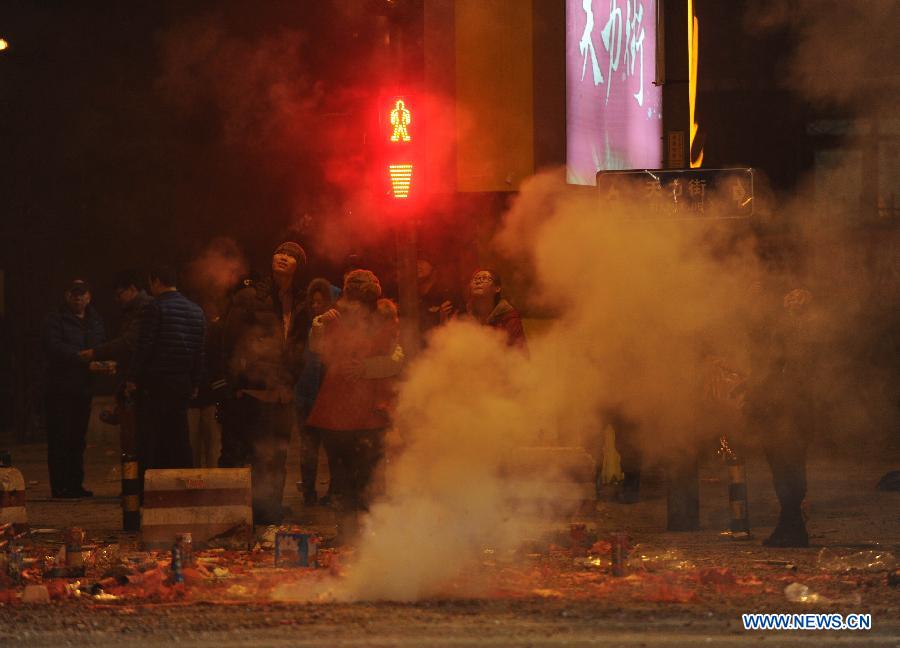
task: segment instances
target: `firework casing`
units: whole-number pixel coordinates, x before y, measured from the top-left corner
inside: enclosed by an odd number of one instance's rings
[[[741,540],[750,538],[750,531],[747,501],[746,470],[743,460],[736,457],[728,458],[729,487],[730,525],[732,539]]]
[[[193,546],[200,546],[212,537],[240,529],[252,529],[250,468],[177,469],[147,469],[144,478],[143,503],[141,509],[141,539],[145,548],[166,550],[171,547],[178,533],[191,533]]]
[[[317,550],[318,542],[317,538],[307,533],[285,532],[277,532],[275,540],[275,566],[280,567],[317,567]]]
[[[172,546],[171,555],[171,569],[172,581],[175,583],[184,583],[183,568],[183,559],[182,548],[177,544]]]
[[[64,537],[65,551],[65,564],[67,568],[82,568],[84,565],[83,546],[85,537],[85,531],[80,528],[74,527],[67,529]]]
[[[611,536],[610,544],[611,546],[611,572],[613,576],[621,577],[625,575],[625,565],[627,560],[628,548],[628,539],[626,533],[616,533]]]
[[[136,456],[123,452],[121,462],[121,476],[123,527],[123,531],[140,531],[140,486],[138,461]]]
[[[17,532],[24,530],[27,526],[26,499],[25,482],[22,473],[13,467],[0,468],[0,524],[11,523]]]
[[[193,563],[193,557],[192,534],[188,532],[176,534],[175,541],[175,546],[180,549],[182,566],[191,566]]]

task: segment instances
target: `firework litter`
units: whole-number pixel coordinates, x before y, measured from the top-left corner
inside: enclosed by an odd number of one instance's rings
[[[628,554],[628,539],[626,533],[616,533],[611,536],[610,544],[611,548],[610,558],[611,562],[611,572],[613,576],[621,577],[625,575],[625,570]]]
[[[183,559],[182,548],[178,543],[172,546],[171,561],[171,578],[173,583],[184,583],[183,566]]]
[[[318,567],[317,556],[318,539],[309,533],[284,532],[276,532],[275,543],[275,567]]]

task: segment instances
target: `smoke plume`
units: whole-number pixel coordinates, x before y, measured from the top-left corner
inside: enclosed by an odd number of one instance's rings
[[[234,240],[224,237],[217,237],[194,259],[187,266],[185,276],[185,285],[204,307],[212,307],[218,312],[231,292],[237,285],[239,280],[247,274],[248,268],[247,263],[238,245]]]
[[[716,394],[719,369],[749,380],[779,372],[782,359],[767,355],[764,340],[791,319],[795,294],[808,297],[802,341],[812,349],[815,369],[796,393],[770,394],[773,399],[789,401],[801,394],[817,404],[809,413],[817,433],[823,439],[876,438],[897,426],[894,386],[887,374],[897,369],[872,363],[874,344],[896,318],[846,283],[847,267],[823,264],[839,239],[808,226],[809,193],[776,208],[775,225],[729,221],[709,212],[701,220],[650,218],[638,193],[602,203],[596,194],[566,186],[561,172],[539,174],[524,183],[495,242],[497,252],[526,269],[532,291],[518,306],[538,305],[556,315],[544,333],[530,335],[528,356],[507,348],[493,330],[455,321],[435,332],[426,351],[412,364],[400,391],[395,423],[405,443],[386,469],[387,493],[372,505],[355,561],[346,579],[332,586],[331,595],[342,600],[414,600],[447,591],[458,573],[478,560],[484,548],[513,550],[534,533],[534,515],[544,522],[555,519],[543,505],[518,508],[517,500],[536,500],[533,493],[517,492],[505,469],[516,447],[551,445],[595,447],[606,413],[613,410],[636,424],[647,462],[667,460],[705,448],[710,452],[718,435],[727,432],[747,447],[760,443],[766,432],[739,414],[742,396],[730,390]],[[888,24],[897,3],[823,3],[835,11],[816,17],[801,12],[762,18],[800,24],[805,35],[794,61],[792,79],[808,97],[832,103],[853,102],[873,88],[863,72],[871,60],[863,41],[881,40],[873,19]],[[848,60],[812,66],[812,52],[839,59],[842,50],[834,44],[846,45]],[[897,304],[896,268],[881,289],[891,304]],[[564,494],[549,487],[544,500],[564,502]],[[857,269],[855,287],[866,282]]]

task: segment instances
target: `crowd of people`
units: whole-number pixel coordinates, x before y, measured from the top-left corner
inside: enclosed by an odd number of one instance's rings
[[[305,505],[321,503],[316,488],[320,449],[327,457],[330,480],[323,502],[351,512],[366,509],[373,473],[383,457],[385,434],[391,423],[391,402],[406,358],[399,339],[398,306],[384,295],[379,277],[366,268],[349,266],[339,287],[322,277],[306,280],[306,253],[298,243],[287,240],[274,250],[268,275],[259,280],[244,279],[231,293],[225,307],[212,300],[199,305],[180,292],[176,271],[170,266],[153,267],[146,275],[124,271],[115,278],[115,296],[122,310],[118,336],[108,338],[101,316],[91,304],[91,288],[83,278],[72,281],[65,290],[63,304],[46,319],[43,335],[48,359],[46,396],[48,459],[52,496],[61,499],[91,497],[84,485],[84,453],[95,375],[116,374],[116,409],[102,413],[106,423],[119,423],[123,408],[135,408],[136,448],[141,482],[146,469],[250,466],[254,523],[281,524],[287,511],[282,504],[291,431],[296,421],[300,434],[301,491]],[[423,333],[454,318],[467,318],[504,331],[510,347],[525,348],[525,336],[520,315],[503,296],[500,275],[490,270],[476,270],[464,291],[438,290],[433,265],[423,260],[419,262],[420,323]]]
[[[179,291],[175,269],[165,266],[152,268],[145,276],[123,271],[115,279],[115,296],[122,310],[119,334],[109,339],[101,317],[91,305],[91,288],[84,279],[74,279],[64,292],[64,303],[46,319],[43,335],[47,354],[46,417],[50,487],[54,498],[81,498],[93,495],[84,486],[83,456],[96,374],[115,373],[118,408],[133,407],[136,415],[136,448],[141,482],[146,469],[206,467],[251,467],[253,518],[257,524],[281,524],[287,511],[282,505],[289,443],[295,421],[300,433],[301,492],[305,506],[328,503],[343,511],[356,512],[366,509],[375,469],[382,462],[396,380],[404,368],[397,305],[385,296],[378,276],[358,263],[346,267],[340,287],[321,277],[306,280],[306,254],[298,242],[286,241],[274,250],[268,275],[260,280],[244,280],[232,291],[226,307],[209,300],[202,308]],[[745,385],[744,415],[750,427],[760,430],[781,510],[777,527],[765,543],[777,546],[805,546],[809,543],[801,506],[806,494],[806,451],[815,425],[809,385],[816,351],[811,347],[810,292],[800,289],[789,292],[774,309],[760,309],[754,366]],[[419,322],[423,335],[457,317],[500,330],[508,346],[528,352],[521,315],[503,295],[500,276],[490,269],[476,269],[463,290],[457,292],[438,282],[431,262],[418,261]],[[637,501],[641,471],[638,426],[613,407],[603,417],[616,430],[623,476],[619,499],[625,503]],[[330,481],[321,501],[316,486],[321,451],[327,459]],[[120,418],[115,410],[102,417],[115,424]]]

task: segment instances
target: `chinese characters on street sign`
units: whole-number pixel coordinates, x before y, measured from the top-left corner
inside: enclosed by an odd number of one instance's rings
[[[749,168],[732,169],[641,170],[625,171],[601,171],[597,173],[596,184],[602,196],[610,198],[623,197],[624,192],[636,192],[640,199],[645,199],[647,216],[686,218],[745,218],[753,215],[753,169]]]

